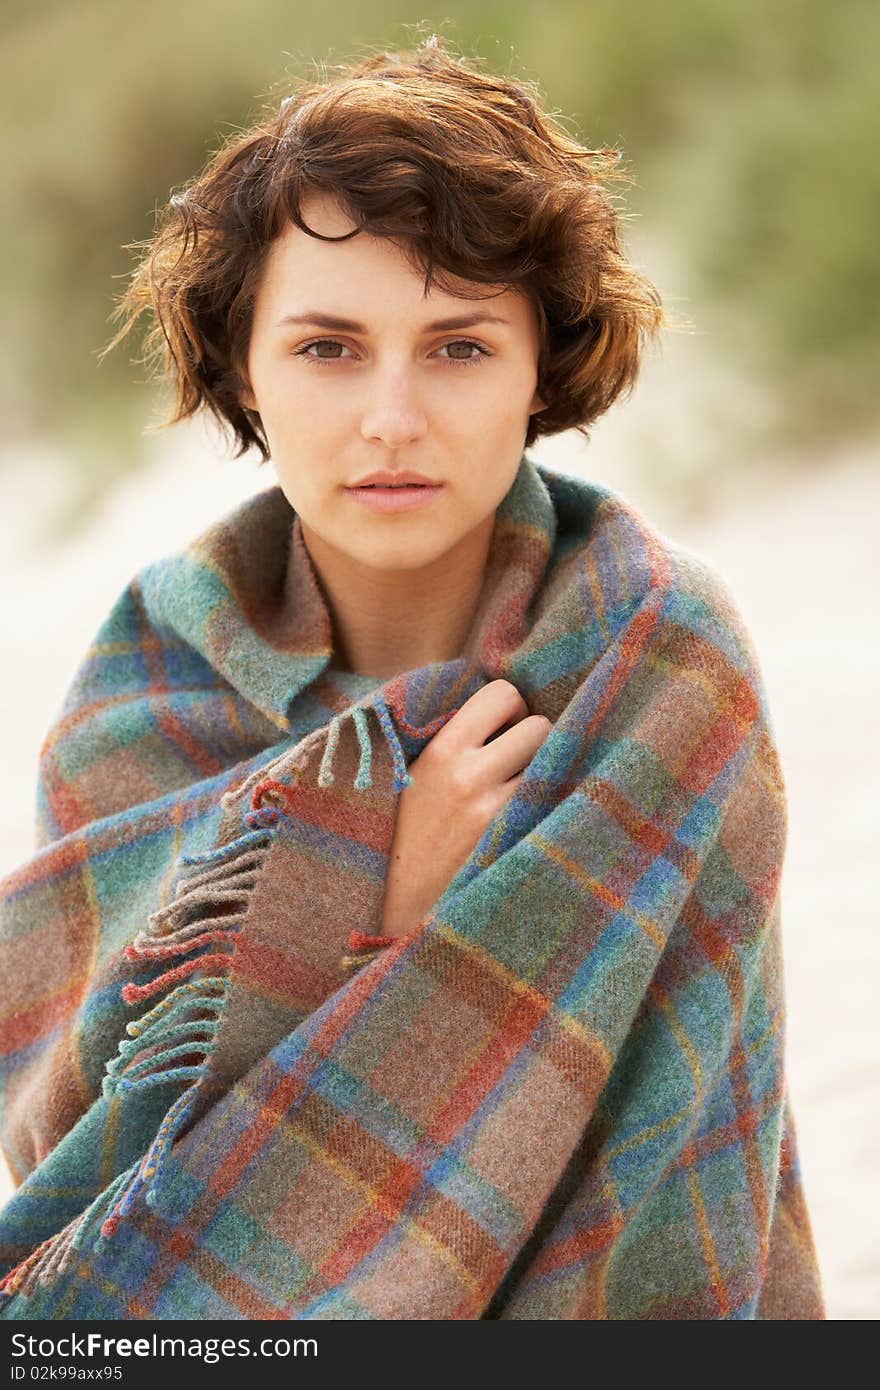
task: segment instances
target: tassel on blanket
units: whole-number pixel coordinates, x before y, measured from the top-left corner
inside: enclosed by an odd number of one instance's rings
[[[272,765],[275,777],[263,775],[250,788],[250,809],[244,818],[248,833],[217,849],[180,860],[187,867],[203,867],[203,871],[187,881],[173,902],[151,915],[149,928],[126,951],[127,956],[150,960],[189,957],[145,985],[126,984],[122,993],[126,1002],[140,1001],[168,986],[175,986],[162,1000],[128,1028],[133,1040],[122,1042],[104,1077],[105,1092],[159,1084],[172,1076],[192,1082],[169,1109],[139,1169],[101,1227],[102,1235],[111,1237],[143,1188],[148,1205],[155,1205],[163,1168],[175,1139],[197,1103],[222,1021],[234,971],[235,939],[244,919],[255,881],[295,786],[307,766],[314,742],[325,741],[317,779],[320,787],[333,784],[332,763],[344,719],[350,717],[358,737],[360,760],[354,786],[361,791],[371,785],[371,745],[364,707],[354,706],[336,716],[298,751],[292,762],[289,753]],[[388,710],[381,700],[375,711],[391,751],[396,792],[409,783],[403,752]],[[210,909],[232,911],[234,917],[211,915],[190,920],[192,911],[204,905]],[[180,984],[181,978],[208,967],[225,972]],[[168,1068],[167,1064],[196,1051],[202,1053],[198,1063]],[[299,774],[291,785],[277,779],[283,768],[287,775]],[[216,954],[214,948],[220,943],[231,948]],[[238,800],[244,789],[241,785],[231,794]],[[159,1049],[142,1057],[145,1047]]]
[[[411,784],[412,779],[407,770],[405,756],[395,724],[417,739],[429,739],[458,712],[457,708],[444,713],[423,726],[414,726],[407,721],[400,710],[379,696],[375,698],[370,706],[354,705],[333,717],[326,731],[325,746],[318,773],[318,786],[327,787],[334,783],[332,765],[344,721],[350,719],[354,723],[360,750],[359,767],[353,784],[359,791],[371,787],[371,766],[372,750],[366,715],[368,707],[374,711],[390,751],[394,772],[392,785],[395,793],[399,793]],[[394,720],[390,713],[394,707]]]
[[[318,785],[325,787],[332,785],[334,781],[332,766],[343,720],[350,717],[355,726],[360,750],[359,768],[353,784],[359,791],[371,787],[371,766],[372,750],[365,708],[359,704],[333,717],[328,727],[325,748],[318,774]],[[394,770],[393,789],[397,794],[412,782],[407,771],[403,752],[387,706],[380,696],[372,705],[391,752]]]
[[[180,856],[180,875],[174,900],[151,914],[147,926],[124,951],[130,960],[167,963],[167,968],[146,984],[124,984],[121,997],[130,1005],[169,991],[128,1026],[115,1056],[107,1062],[102,1087],[105,1096],[179,1080],[189,1083],[167,1111],[153,1141],[135,1170],[118,1175],[100,1197],[56,1234],[46,1239],[0,1281],[0,1300],[50,1282],[69,1263],[87,1219],[98,1203],[112,1202],[101,1227],[101,1238],[111,1238],[142,1192],[148,1205],[156,1205],[159,1184],[174,1141],[195,1108],[209,1075],[209,1066],[233,981],[236,938],[245,919],[251,894],[297,781],[307,767],[316,744],[325,743],[316,782],[323,787],[333,784],[332,764],[344,721],[350,717],[358,739],[360,760],[353,786],[361,791],[371,786],[372,749],[365,708],[356,704],[334,718],[299,744],[294,757],[289,750],[222,796],[221,804],[226,811],[248,798],[250,807],[243,816],[244,834],[207,852]],[[392,756],[395,793],[410,784],[403,751],[388,706],[381,698],[372,705]],[[378,954],[395,938],[352,933],[344,966],[360,966]],[[395,710],[399,724],[413,734],[430,736],[453,712],[423,730],[410,727]],[[193,979],[186,978],[207,969],[212,973]]]
[[[81,1236],[95,1207],[112,1199],[129,1179],[129,1172],[125,1171],[117,1176],[83,1213],[79,1214],[59,1232],[47,1238],[0,1281],[0,1301],[4,1301],[16,1294],[27,1296],[34,1292],[37,1284],[47,1287],[66,1270],[79,1246]]]
[[[126,1002],[138,1002],[172,986],[156,1005],[127,1027],[131,1041],[124,1040],[107,1066],[103,1083],[105,1094],[161,1084],[172,1078],[191,1082],[169,1108],[146,1155],[101,1227],[102,1236],[112,1236],[143,1188],[147,1204],[155,1205],[158,1186],[174,1140],[194,1109],[209,1074],[209,1065],[231,986],[235,939],[245,918],[250,898],[283,811],[269,800],[284,799],[289,788],[265,778],[253,788],[250,810],[244,816],[246,831],[239,838],[205,853],[181,857],[183,867],[200,871],[184,880],[174,901],[150,916],[150,926],[125,952],[132,959],[183,960],[144,985],[128,984],[121,991]],[[209,970],[213,973],[179,983],[196,970]],[[204,905],[210,915],[191,918]],[[182,1057],[198,1060],[169,1066]]]
[[[397,794],[412,783],[412,779],[406,768],[405,757],[391,715],[391,707],[381,698],[374,702],[373,707],[391,753],[394,770],[393,787]],[[378,956],[398,938],[387,935],[369,935],[356,930],[349,935],[348,953],[341,957],[340,965],[348,971],[359,968]],[[353,707],[351,713],[357,730],[361,753],[361,759],[354,785],[359,788],[370,786],[370,747],[363,708]],[[425,726],[415,726],[409,723],[395,704],[394,712],[397,725],[418,740],[432,737],[458,710],[453,709],[437,717]],[[338,716],[332,737],[328,737],[318,779],[320,785],[328,785],[333,779],[330,767],[338,738],[339,720]]]
[[[107,1064],[101,1088],[105,1096],[179,1080],[190,1083],[169,1108],[149,1149],[135,1170],[118,1175],[99,1200],[112,1196],[112,1206],[100,1229],[103,1237],[111,1236],[143,1188],[151,1205],[174,1138],[193,1109],[208,1074],[208,1067],[231,983],[229,971],[236,932],[240,929],[253,888],[281,814],[276,806],[262,803],[277,785],[265,781],[254,788],[242,836],[205,853],[181,856],[179,863],[182,872],[173,901],[149,915],[148,926],[124,952],[132,960],[168,962],[169,967],[147,984],[127,983],[121,991],[125,1003],[137,1003],[167,989],[162,999],[126,1027],[127,1035]],[[37,1282],[47,1285],[63,1270],[76,1246],[76,1239],[95,1203],[46,1240],[0,1281],[0,1296],[31,1292]],[[206,968],[213,973],[192,981],[184,978]]]
[[[112,1199],[112,1206],[101,1227],[101,1236],[111,1237],[143,1188],[151,1205],[173,1140],[192,1111],[208,1074],[208,1065],[231,986],[230,969],[235,937],[243,922],[256,879],[282,814],[277,805],[263,804],[290,790],[265,778],[253,788],[243,835],[206,853],[180,856],[181,875],[173,901],[151,914],[147,927],[124,952],[129,959],[167,963],[169,967],[147,984],[127,983],[121,991],[126,1003],[137,1003],[168,989],[160,1000],[129,1025],[115,1055],[107,1064],[102,1086],[104,1096],[179,1080],[190,1083],[169,1108],[150,1147],[136,1169],[117,1176],[99,1200]],[[64,1269],[94,1203],[59,1232],[46,1240],[0,1281],[0,1297],[33,1290],[36,1282],[47,1284]],[[200,979],[184,979],[198,970],[212,971]]]
[[[350,934],[348,944],[350,954],[344,955],[341,959],[341,965],[347,969],[359,967],[378,956],[385,949],[393,943],[396,938],[388,935],[369,935],[356,930]]]

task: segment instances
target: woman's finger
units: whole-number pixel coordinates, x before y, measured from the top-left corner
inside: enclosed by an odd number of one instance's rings
[[[532,759],[549,734],[552,725],[546,717],[539,715],[530,715],[519,721],[515,725],[486,744],[480,751],[481,767],[488,783],[505,783],[517,773],[521,772]]]
[[[485,742],[505,723],[518,721],[528,714],[528,708],[521,694],[510,682],[499,679],[490,682],[474,693],[449,722],[434,736],[433,743],[443,748],[444,752],[453,756],[466,750],[482,748]]]

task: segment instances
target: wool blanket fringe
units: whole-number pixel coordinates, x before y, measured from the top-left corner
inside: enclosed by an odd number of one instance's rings
[[[127,964],[110,1020],[131,1008],[90,1103],[55,1115],[45,1059],[82,1088],[83,1072],[68,1044],[77,1010],[16,1020],[6,1030],[4,1150],[19,1169],[37,1116],[19,1104],[43,1106],[43,1139],[0,1223],[7,1270],[0,1284],[0,1317],[824,1317],[785,1081],[778,887],[785,827],[782,783],[754,650],[725,588],[700,561],[673,546],[611,492],[540,470],[525,457],[498,515],[480,613],[462,659],[398,676],[325,717],[307,705],[332,653],[327,614],[295,520],[277,488],[235,513],[185,551],[139,576],[98,636],[95,654],[125,641],[183,667],[183,691],[224,677],[224,737],[231,697],[260,729],[257,754],[226,753],[231,773],[139,805],[134,764],[122,806],[88,818],[100,756],[140,746],[141,722],[77,752],[78,709],[113,718],[113,687],[95,685],[91,653],[42,752],[38,856],[2,886],[1,942],[21,984],[25,912],[40,904],[47,941],[63,913],[69,950],[77,949],[83,909],[64,896],[71,867],[133,852],[128,916],[118,908],[118,884],[99,878],[107,939],[153,898],[163,872],[174,890],[77,990],[85,1021],[106,1009],[107,985]],[[555,726],[512,800],[430,913],[401,939],[378,930],[396,798],[411,781],[406,765],[487,678],[511,678]],[[297,618],[256,678],[246,638],[265,656],[268,618],[255,625],[254,572],[269,602],[280,577]],[[218,739],[190,704],[177,706],[175,747],[204,747],[203,770],[217,764]],[[217,569],[226,576],[225,629],[185,627],[196,596],[209,623],[215,622]],[[171,854],[187,815],[212,844]],[[167,729],[172,706],[137,684],[133,686]],[[164,806],[162,846],[149,872],[145,856]],[[58,1220],[79,1176],[81,1210]],[[47,1223],[52,1229],[19,1256],[15,1246]],[[234,665],[227,627],[234,617],[241,649]],[[132,1250],[155,1252],[135,1273]]]
[[[260,866],[291,789],[277,780],[260,776],[250,793],[250,807],[243,815],[244,834],[207,852],[180,856],[178,887],[172,902],[150,914],[148,926],[125,951],[126,959],[171,961],[188,956],[145,984],[127,983],[120,992],[126,1003],[136,1003],[169,989],[159,1002],[125,1027],[128,1037],[120,1042],[117,1054],[108,1061],[102,1087],[104,1095],[139,1089],[174,1078],[191,1083],[169,1108],[153,1142],[134,1174],[124,1182],[117,1180],[113,1203],[100,1228],[102,1237],[112,1237],[142,1191],[147,1204],[155,1207],[166,1158],[176,1137],[196,1103],[198,1090],[209,1074],[207,1066],[223,1016],[235,954],[235,943]],[[30,1293],[37,1282],[47,1286],[62,1270],[86,1216],[85,1212],[44,1242],[0,1281],[0,1302],[17,1292]],[[358,705],[332,719],[316,740],[324,744],[317,781],[321,787],[333,784],[332,766],[343,721],[350,718],[357,732],[360,759],[353,785],[359,791],[370,786],[371,745],[365,710]],[[394,788],[398,792],[411,781],[387,705],[381,700],[376,711],[381,732],[388,742],[395,771]],[[355,930],[348,939],[351,953],[341,958],[346,969],[362,965],[395,940],[389,936],[367,936]],[[407,728],[413,736],[428,737],[446,721],[440,718],[425,729]],[[180,983],[186,976],[208,968],[227,972]],[[200,1055],[200,1060],[186,1065],[167,1066],[172,1060]],[[214,949],[222,941],[232,949],[217,954]],[[291,760],[282,758],[275,767],[276,774]],[[296,760],[296,771],[302,771],[302,748]],[[225,794],[224,809],[232,805],[232,796]],[[238,910],[231,920],[226,909]],[[193,916],[203,908],[208,915]]]

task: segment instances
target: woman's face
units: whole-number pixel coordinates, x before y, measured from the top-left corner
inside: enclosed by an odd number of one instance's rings
[[[307,542],[311,531],[321,538],[323,554],[334,549],[376,570],[412,569],[431,563],[488,521],[510,487],[521,459],[529,416],[545,406],[536,393],[538,342],[537,314],[530,300],[512,290],[478,301],[444,293],[435,286],[425,298],[422,277],[393,242],[362,232],[346,242],[321,242],[292,224],[271,246],[256,298],[248,361],[249,389],[242,393],[242,404],[259,412],[280,486],[302,521]],[[405,496],[419,505],[386,510],[347,490],[379,470],[397,474],[410,469],[438,486]],[[303,219],[318,232],[336,236],[354,225],[333,198],[313,192],[302,203]],[[295,315],[301,322],[280,322]]]

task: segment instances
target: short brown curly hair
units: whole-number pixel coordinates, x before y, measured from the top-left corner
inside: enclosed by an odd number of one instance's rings
[[[530,296],[538,311],[540,342],[537,389],[547,408],[530,416],[525,443],[573,427],[586,437],[587,427],[636,383],[644,341],[667,324],[657,289],[629,263],[620,249],[620,214],[602,183],[624,178],[618,149],[587,149],[573,140],[541,106],[534,84],[479,71],[480,60],[452,56],[434,34],[412,51],[377,53],[345,66],[332,81],[304,82],[248,130],[229,139],[194,180],[170,198],[151,241],[128,244],[128,249],[147,247],[112,315],[124,322],[101,356],[116,346],[146,309],[152,317],[143,359],[176,385],[175,409],[159,430],[206,409],[234,431],[237,458],[255,444],[266,462],[270,454],[258,414],[242,406],[254,302],[268,247],[291,221],[312,236],[300,213],[300,199],[311,189],[333,192],[357,229],[395,239],[426,275],[425,293],[434,279],[446,290],[449,277],[520,290]]]

